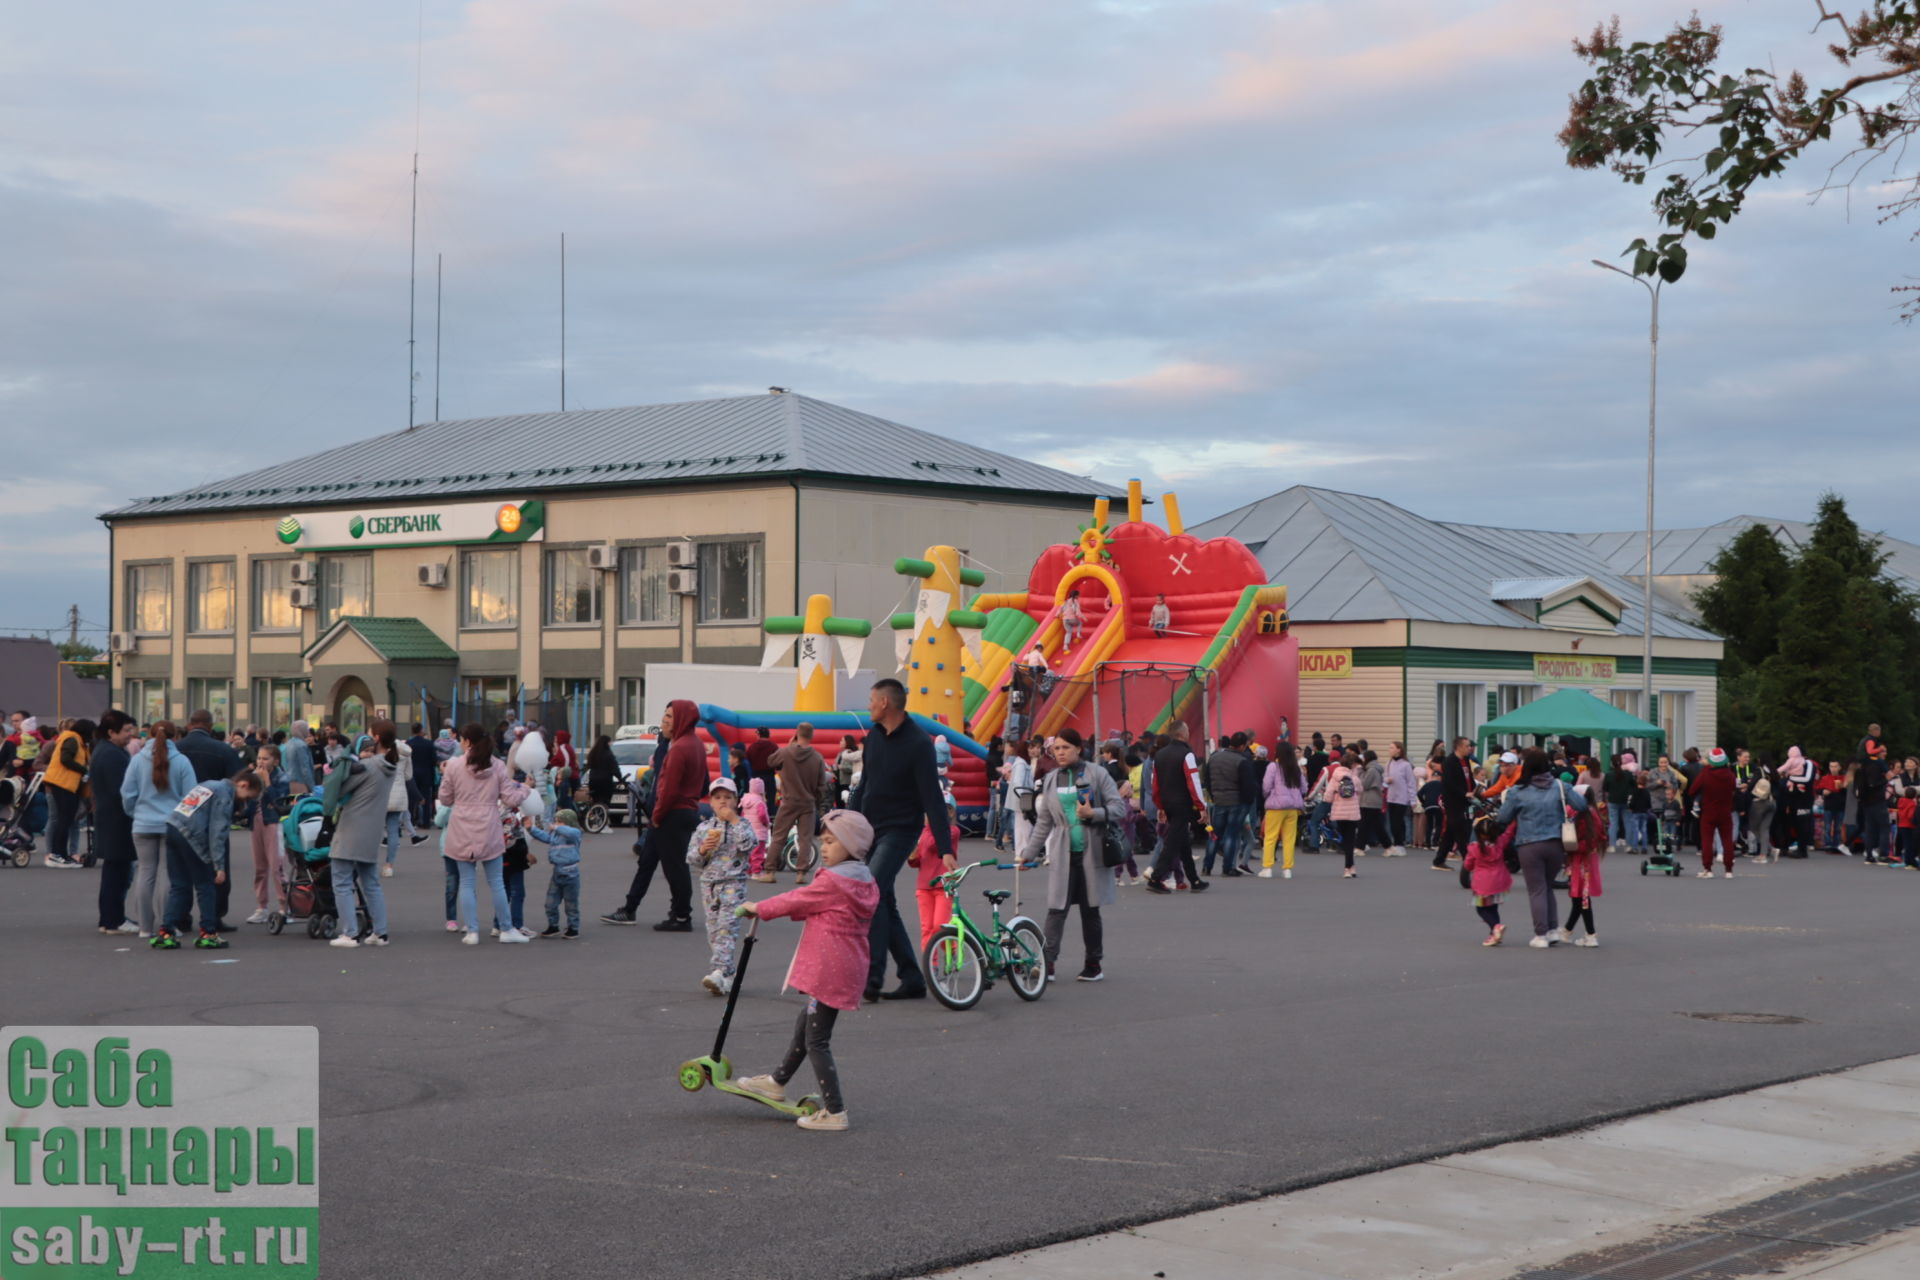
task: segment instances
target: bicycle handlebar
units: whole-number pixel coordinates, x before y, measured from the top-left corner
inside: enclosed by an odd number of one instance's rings
[[[944,873],[935,880],[935,885],[949,892],[956,891],[961,883],[972,870],[982,867],[998,867],[998,860],[989,859],[976,862],[957,868],[953,871]]]

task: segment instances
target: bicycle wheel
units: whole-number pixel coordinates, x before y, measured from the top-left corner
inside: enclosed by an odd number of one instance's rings
[[[977,941],[969,935],[963,938],[953,926],[945,925],[927,943],[923,953],[923,970],[927,976],[932,994],[946,1007],[959,1011],[970,1009],[980,1000],[985,988],[986,958]]]
[[[796,835],[790,837],[787,860],[791,865],[791,869],[803,877],[813,870],[817,862],[819,854],[819,835],[810,841],[804,854],[799,853],[799,843]]]
[[[607,829],[609,816],[607,807],[597,803],[588,805],[581,815],[583,829],[590,834],[601,834]]]
[[[1028,1002],[1039,999],[1047,987],[1042,933],[1038,925],[1028,917],[1017,917],[1008,924],[1007,936],[1002,943],[1008,963],[1007,977],[1017,995]]]

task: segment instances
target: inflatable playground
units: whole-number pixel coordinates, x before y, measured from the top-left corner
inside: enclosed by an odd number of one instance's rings
[[[1269,585],[1253,552],[1234,538],[1198,539],[1184,533],[1175,494],[1163,495],[1166,529],[1144,520],[1141,485],[1129,485],[1127,519],[1109,528],[1110,504],[1101,499],[1073,542],[1048,547],[1031,567],[1025,590],[964,596],[985,584],[985,573],[962,565],[958,550],[939,545],[895,562],[895,572],[916,581],[914,608],[890,616],[898,678],[907,686],[909,714],[952,748],[948,782],[963,826],[979,831],[989,802],[986,744],[996,737],[1031,739],[1074,727],[1092,742],[1165,730],[1174,720],[1186,720],[1194,742],[1245,729],[1263,741],[1290,740],[1298,706],[1297,640],[1289,633],[1285,586]],[[701,727],[722,749],[709,757],[714,771],[762,730],[783,745],[803,720],[815,726],[813,743],[831,771],[846,739],[859,743],[869,728],[866,713],[835,710],[835,668],[854,671],[875,628],[868,620],[835,618],[829,597],[814,595],[804,617],[770,618],[762,665],[770,667],[797,649],[795,705],[783,711],[743,711],[702,703]],[[1078,610],[1078,637],[1070,643],[1070,622]]]

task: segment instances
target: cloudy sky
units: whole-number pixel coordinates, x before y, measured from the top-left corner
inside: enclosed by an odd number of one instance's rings
[[[1582,70],[1567,42],[1617,8],[1630,35],[1657,35],[1692,0],[1327,0],[465,0],[341,0],[323,6],[110,0],[59,6],[0,1],[0,410],[7,446],[0,465],[0,631],[58,624],[69,601],[105,622],[105,508],[406,424],[409,165],[419,138],[420,415],[433,416],[433,259],[446,262],[440,414],[455,417],[557,408],[557,246],[569,239],[569,404],[587,408],[790,388],[1082,472],[1177,487],[1193,520],[1300,481],[1380,495],[1435,517],[1574,529],[1633,528],[1641,521],[1647,304],[1641,289],[1588,264],[1652,230],[1643,191],[1564,167],[1553,139]],[[1804,517],[1822,487],[1841,489],[1865,524],[1918,540],[1920,331],[1899,326],[1889,286],[1920,275],[1914,225],[1877,226],[1872,192],[1808,202],[1825,166],[1808,164],[1707,247],[1663,307],[1661,523],[1698,525],[1740,513]],[[1703,17],[1726,24],[1736,62],[1828,70],[1806,0],[1701,0]]]

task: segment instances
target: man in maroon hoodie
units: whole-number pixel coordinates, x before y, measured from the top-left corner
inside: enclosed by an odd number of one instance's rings
[[[1733,835],[1734,804],[1737,782],[1724,749],[1715,746],[1709,754],[1709,767],[1699,772],[1688,787],[1688,796],[1698,799],[1700,807],[1700,850],[1704,867],[1698,878],[1711,878],[1714,858],[1714,842],[1717,833],[1724,861],[1723,878],[1732,878],[1735,849]]]
[[[696,703],[683,699],[670,702],[659,731],[665,750],[656,749],[654,768],[654,803],[651,828],[642,844],[635,845],[639,861],[623,907],[600,917],[606,924],[635,925],[637,908],[649,888],[656,866],[660,868],[670,891],[669,915],[653,927],[660,932],[691,932],[691,877],[685,853],[699,819],[699,805],[708,783],[707,759],[696,732],[699,713]]]

